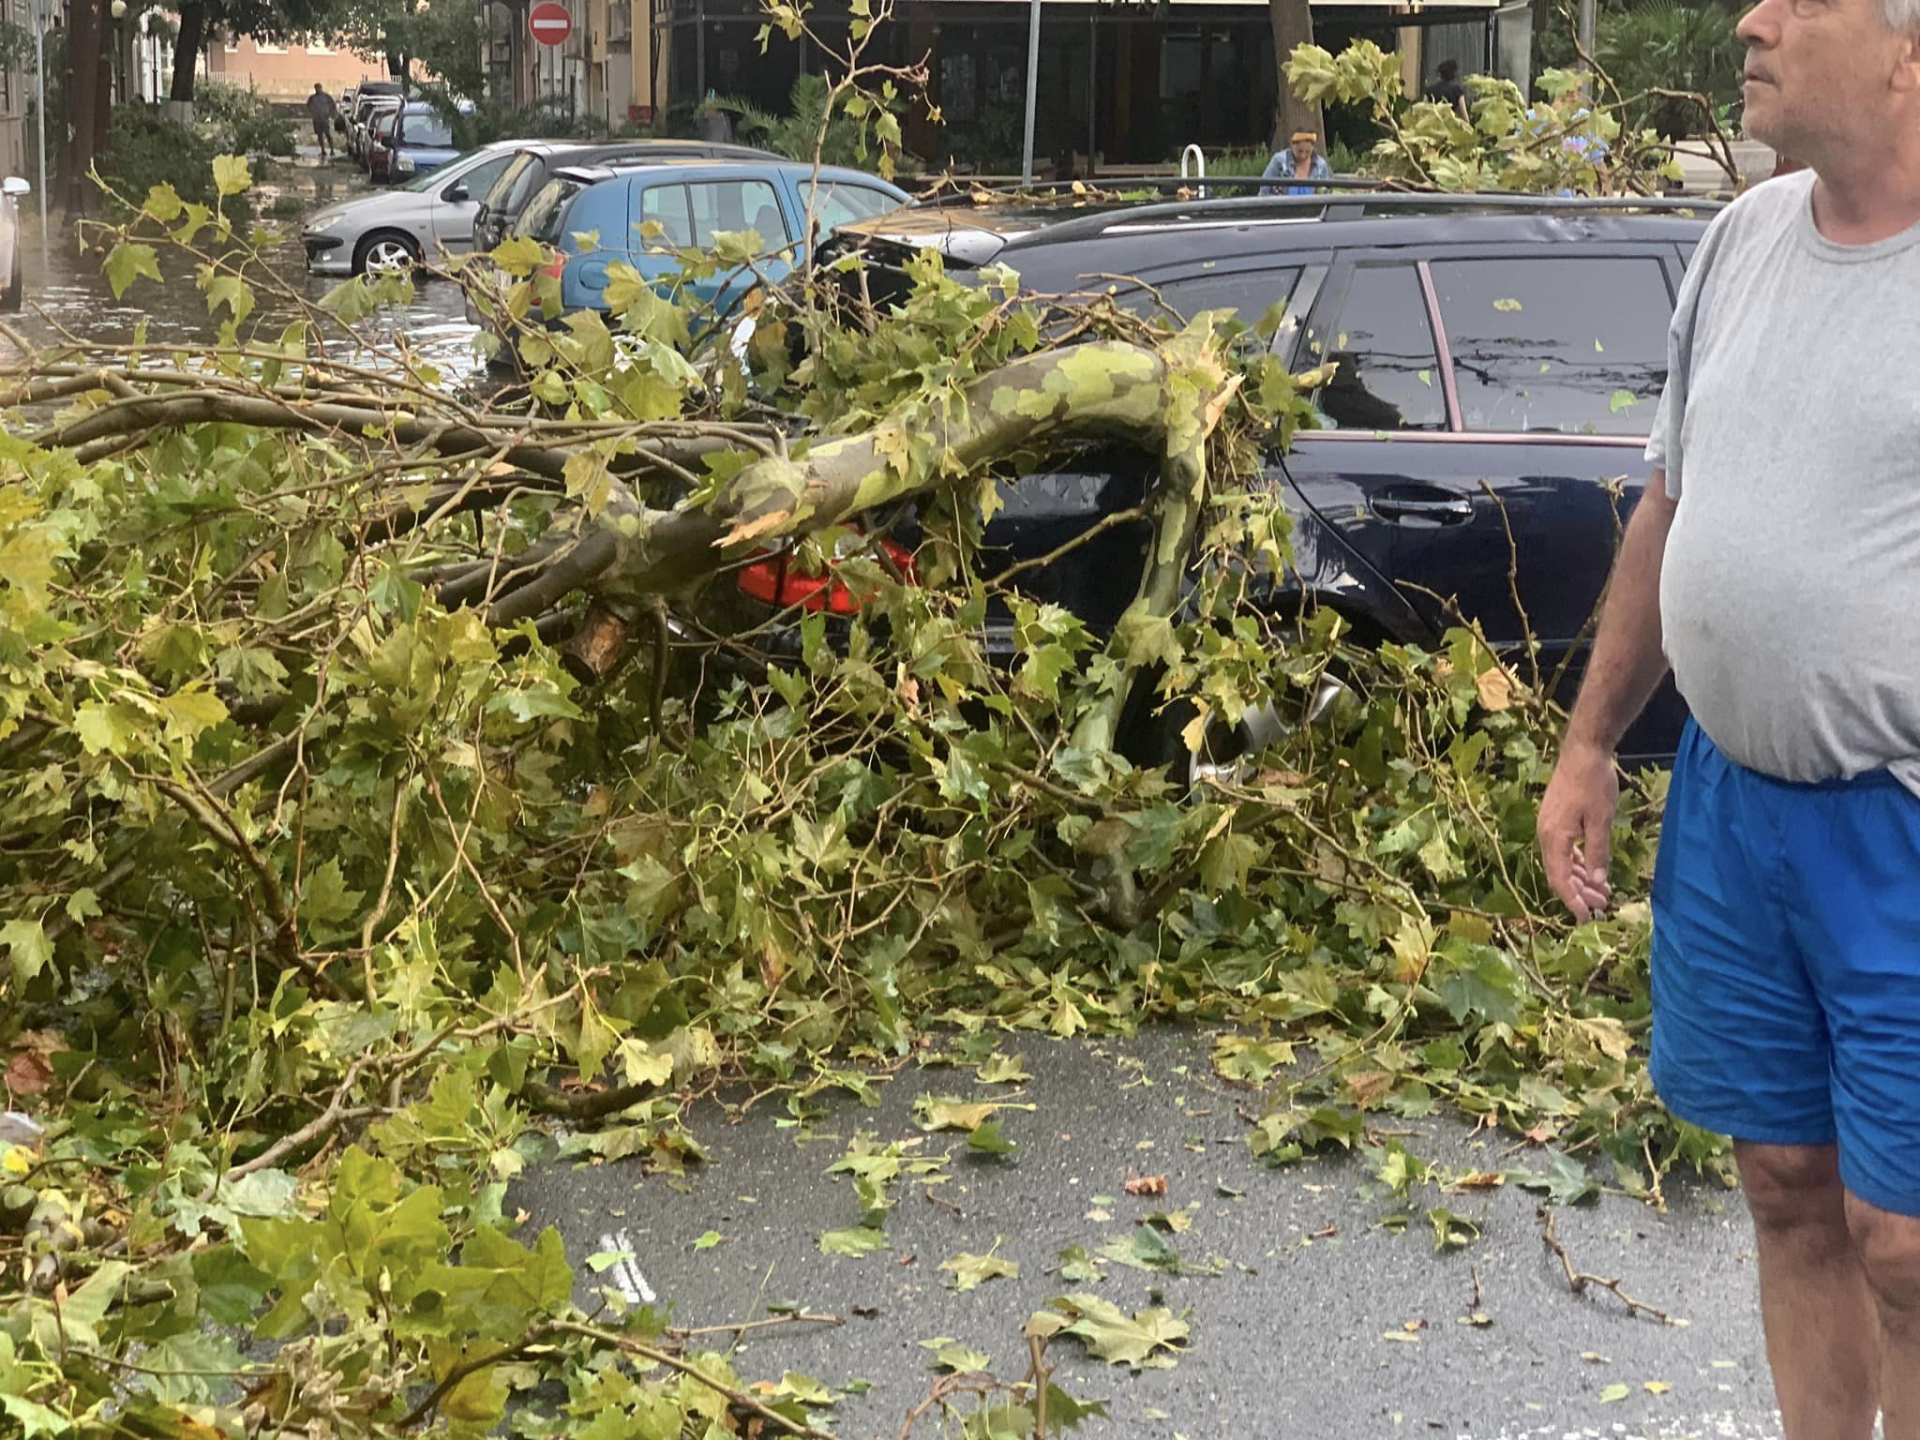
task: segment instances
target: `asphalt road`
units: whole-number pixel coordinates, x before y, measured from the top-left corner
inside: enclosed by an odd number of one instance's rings
[[[1208,1035],[1159,1029],[1127,1042],[1020,1040],[1031,1080],[1018,1086],[978,1084],[970,1071],[911,1066],[883,1086],[878,1109],[838,1094],[803,1128],[773,1100],[731,1125],[712,1103],[694,1111],[694,1130],[709,1156],[682,1179],[644,1173],[637,1159],[594,1165],[558,1161],[529,1172],[516,1194],[536,1225],[559,1226],[588,1304],[602,1285],[656,1296],[682,1326],[750,1320],[783,1301],[846,1318],[840,1327],[760,1331],[734,1357],[749,1381],[798,1371],[837,1389],[859,1377],[872,1388],[843,1398],[821,1420],[843,1437],[894,1436],[934,1378],[922,1340],[949,1336],[991,1356],[1000,1379],[1025,1375],[1024,1320],[1054,1296],[1090,1290],[1132,1312],[1154,1303],[1189,1312],[1190,1348],[1171,1369],[1130,1372],[1093,1361],[1069,1338],[1053,1342],[1056,1381],[1078,1398],[1103,1398],[1111,1418],[1088,1422],[1083,1435],[1387,1437],[1777,1437],[1755,1303],[1751,1231],[1738,1193],[1669,1181],[1670,1214],[1617,1195],[1559,1212],[1559,1232],[1579,1269],[1621,1279],[1625,1291],[1686,1321],[1680,1327],[1628,1316],[1610,1294],[1575,1296],[1540,1238],[1535,1196],[1515,1187],[1423,1198],[1479,1224],[1482,1238],[1465,1249],[1437,1255],[1420,1208],[1401,1234],[1380,1221],[1406,1207],[1370,1194],[1366,1169],[1343,1159],[1272,1169],[1249,1156],[1234,1106],[1246,1093],[1222,1089],[1208,1065]],[[853,1259],[820,1254],[817,1234],[860,1222],[850,1181],[825,1173],[859,1130],[885,1141],[922,1139],[912,1155],[953,1152],[937,1204],[903,1181],[885,1228],[890,1249]],[[1114,1264],[1092,1285],[1045,1273],[1068,1245],[1095,1250],[1151,1212],[1193,1208],[1191,1227],[1167,1239],[1189,1261],[1223,1258],[1220,1275],[1146,1273]],[[922,1135],[912,1105],[923,1094],[1033,1104],[1001,1115],[1014,1156],[973,1157],[958,1133]],[[1492,1170],[1539,1162],[1505,1153],[1512,1141],[1443,1120],[1403,1142],[1425,1159]],[[955,1294],[939,1264],[959,1252],[987,1253],[995,1244],[1021,1271]],[[1126,1198],[1127,1178],[1159,1173],[1169,1182],[1162,1199]],[[611,1250],[633,1257],[593,1277],[582,1262]],[[930,1418],[914,1434],[943,1433]],[[1489,1324],[1460,1323],[1477,1309]]]

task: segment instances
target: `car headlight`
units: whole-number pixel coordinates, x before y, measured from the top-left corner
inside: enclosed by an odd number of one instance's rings
[[[304,228],[307,233],[320,233],[334,228],[341,224],[347,217],[343,214],[336,214],[325,218],[309,222]]]
[[[402,154],[395,156],[393,163],[395,170],[400,173],[412,173],[415,168],[415,163],[411,157]]]

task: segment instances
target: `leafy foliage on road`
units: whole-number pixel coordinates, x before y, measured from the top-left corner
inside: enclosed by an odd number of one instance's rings
[[[1587,1154],[1629,1189],[1719,1150],[1660,1111],[1640,1063],[1648,1010],[1644,905],[1577,929],[1551,911],[1530,836],[1558,722],[1532,682],[1463,629],[1437,651],[1353,648],[1338,616],[1264,614],[1261,579],[1286,562],[1286,526],[1254,463],[1307,414],[1300,380],[1246,354],[1222,314],[1173,330],[1100,303],[1053,308],[919,261],[897,308],[861,306],[857,274],[769,291],[738,361],[732,329],[614,269],[614,315],[519,327],[555,284],[530,246],[503,246],[500,322],[528,368],[524,383],[488,401],[452,391],[403,348],[372,356],[336,323],[405,293],[403,277],[342,287],[322,315],[269,334],[252,317],[269,274],[219,212],[246,172],[223,160],[211,205],[155,187],[137,220],[107,236],[114,289],[196,283],[224,331],[217,348],[60,347],[6,370],[0,474],[0,964],[16,1120],[0,1153],[0,1215],[11,1285],[0,1314],[0,1405],[25,1436],[483,1434],[509,1422],[524,1435],[818,1434],[819,1381],[749,1384],[707,1340],[622,1297],[516,1212],[514,1178],[552,1156],[615,1160],[671,1177],[700,1162],[681,1105],[731,1079],[782,1089],[803,1122],[829,1089],[858,1096],[938,1030],[1076,1036],[1164,1019],[1234,1028],[1218,1067],[1246,1096],[1253,1148],[1279,1162],[1443,1106]],[[983,525],[1008,485],[1091,444],[1132,447],[1158,469],[1138,599],[1112,636],[979,573]],[[1072,1293],[1027,1326],[1034,1364],[1024,1387],[947,1375],[934,1399],[978,1398],[972,1433],[1011,1438],[1084,1413],[1048,1379],[1047,1342],[1069,1336],[1116,1365],[1168,1365],[1189,1339],[1181,1317]],[[1268,698],[1297,723],[1235,779],[1192,789],[1118,744],[1133,717],[1193,739]],[[772,544],[865,602],[845,619],[796,608],[787,650],[762,625],[714,621],[740,567]],[[819,1243],[848,1256],[884,1245],[891,1186],[940,1176],[920,1137],[862,1140],[845,1159],[859,1221]],[[1642,780],[1616,846],[1623,890],[1646,875],[1661,779]],[[1000,1141],[994,1110],[929,1096],[922,1123]],[[875,542],[907,501],[927,528],[910,575]],[[1147,1225],[1105,1259],[1167,1270],[1187,1264]],[[1018,1259],[960,1255],[949,1264],[963,1289]],[[1012,663],[987,655],[985,618],[1005,606]],[[753,259],[751,239],[726,236],[706,267]],[[1304,719],[1330,674],[1341,696],[1321,721]],[[985,1044],[983,1081],[1021,1075]]]

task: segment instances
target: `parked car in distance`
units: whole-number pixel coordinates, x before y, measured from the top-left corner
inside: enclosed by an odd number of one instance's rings
[[[21,310],[24,303],[24,280],[19,201],[32,191],[29,182],[19,176],[7,176],[0,184],[0,308],[11,313]]]
[[[824,166],[816,177],[812,165],[783,161],[761,163],[688,160],[636,165],[568,166],[558,169],[523,211],[514,232],[555,248],[563,310],[606,309],[605,292],[614,262],[630,263],[646,281],[672,282],[682,269],[677,251],[711,249],[717,234],[752,230],[761,240],[760,275],[777,280],[797,255],[810,202],[821,234],[836,225],[883,214],[909,202],[906,193],[883,179],[855,170]],[[689,297],[719,313],[756,280],[755,269],[743,266],[685,284]],[[643,237],[645,226],[658,226],[658,238]]]
[[[386,143],[387,155],[386,171],[388,180],[398,181],[436,169],[461,153],[454,143],[453,129],[444,113],[436,105],[423,101],[414,101],[403,105],[395,117]]]
[[[401,112],[401,106],[378,110],[371,117],[365,149],[365,167],[370,178],[378,184],[390,179],[391,137]]]
[[[1716,206],[1684,201],[1351,193],[1056,210],[1049,222],[930,205],[843,227],[829,247],[867,250],[866,285],[878,304],[906,283],[899,264],[919,248],[939,244],[952,271],[989,263],[1010,266],[1034,295],[1107,294],[1141,314],[1232,310],[1295,372],[1336,361],[1332,381],[1314,393],[1319,423],[1264,459],[1264,479],[1294,518],[1292,571],[1265,579],[1257,604],[1283,622],[1314,608],[1339,611],[1359,639],[1430,645],[1462,615],[1514,658],[1520,675],[1570,702],[1588,660],[1591,626],[1622,530],[1649,477],[1642,450],[1667,373],[1667,331],[1679,282]],[[1113,451],[1010,486],[984,534],[983,575],[1044,556],[1112,514],[1140,505],[1154,477],[1149,461]],[[1105,634],[1134,595],[1149,529],[1136,522],[1100,530],[1066,560],[1028,570],[1018,583],[1031,598],[1062,605]],[[1669,683],[1626,737],[1621,754],[1647,760],[1673,753],[1685,707]],[[1211,764],[1259,743],[1258,722],[1210,740]],[[990,614],[988,645],[1012,653],[1010,618]],[[1284,317],[1270,343],[1251,328],[1278,305]],[[911,519],[888,537],[911,551],[920,537]],[[764,597],[771,608],[801,599],[777,588]]]
[[[368,94],[364,92],[356,101],[355,111],[349,123],[348,134],[348,152],[364,166],[373,122],[379,114],[398,109],[404,100],[399,94],[374,93]]]
[[[472,248],[477,199],[513,158],[519,141],[502,141],[470,151],[430,171],[418,173],[385,191],[359,195],[318,209],[305,220],[301,236],[309,273],[337,277],[410,268],[443,254],[462,254]]]
[[[529,200],[545,185],[553,170],[561,166],[596,165],[616,162],[661,161],[684,159],[729,159],[776,163],[782,158],[772,153],[730,143],[674,139],[649,139],[645,140],[602,142],[548,141],[524,142],[511,165],[502,173],[488,193],[480,197],[480,208],[476,223],[476,248],[491,251],[509,234]]]

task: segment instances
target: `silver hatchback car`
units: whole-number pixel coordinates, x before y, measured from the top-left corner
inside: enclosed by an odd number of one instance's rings
[[[474,219],[479,200],[507,166],[524,141],[501,141],[473,150],[441,166],[378,193],[360,195],[316,210],[304,223],[301,236],[309,274],[342,277],[404,269],[473,249]]]

